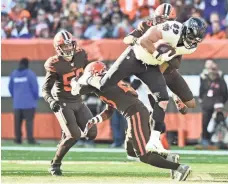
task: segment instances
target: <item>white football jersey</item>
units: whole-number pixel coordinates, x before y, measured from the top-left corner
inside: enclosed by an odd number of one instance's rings
[[[159,42],[163,42],[168,44],[172,46],[174,48],[176,48],[176,53],[174,56],[185,54],[189,54],[195,51],[195,47],[194,49],[186,49],[184,46],[179,48],[180,47],[177,47],[178,42],[181,36],[182,28],[183,28],[183,24],[179,22],[175,21],[167,21],[167,22],[160,24],[156,25],[158,30],[160,30],[162,34],[163,39],[161,40],[159,40]],[[135,44],[133,48],[135,54],[137,59],[142,61],[144,63],[151,65],[160,65],[165,62],[163,62],[155,58],[144,48],[139,44]],[[152,27],[147,30],[147,31],[144,35],[148,34],[148,30],[152,29]]]

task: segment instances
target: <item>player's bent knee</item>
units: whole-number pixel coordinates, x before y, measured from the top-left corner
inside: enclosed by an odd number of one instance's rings
[[[191,100],[183,103],[189,108],[195,108],[196,106],[196,102],[194,98]]]
[[[159,107],[160,107],[165,111],[167,109],[168,101],[164,100],[166,101],[159,101],[158,103]]]

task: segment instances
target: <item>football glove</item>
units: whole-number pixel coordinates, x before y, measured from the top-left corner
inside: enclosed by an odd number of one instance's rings
[[[86,136],[90,128],[94,125],[98,123],[101,123],[102,121],[102,117],[99,115],[98,115],[94,117],[88,121],[84,130],[84,133]]]
[[[77,78],[76,77],[72,79],[70,84],[72,88],[71,89],[71,94],[74,96],[81,94],[80,93],[81,86],[78,82]]]
[[[59,111],[61,107],[58,101],[54,100],[55,101],[50,102],[50,107],[52,111],[57,112]]]

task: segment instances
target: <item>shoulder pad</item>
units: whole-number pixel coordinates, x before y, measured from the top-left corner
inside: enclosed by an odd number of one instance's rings
[[[59,60],[58,56],[57,55],[52,57],[51,57],[48,59],[47,60],[44,65],[44,67],[47,71],[56,72],[56,70],[54,64],[58,62]]]
[[[183,24],[179,23],[181,22],[173,21],[167,21],[161,24],[157,25],[158,30],[161,31],[162,35],[164,41],[170,44],[171,46],[176,47],[181,35]]]
[[[86,59],[87,57],[87,53],[84,49],[78,48],[77,48],[75,52],[75,54],[81,54],[85,56]]]

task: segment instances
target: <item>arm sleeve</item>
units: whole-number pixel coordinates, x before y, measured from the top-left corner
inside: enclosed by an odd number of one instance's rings
[[[30,79],[29,82],[31,90],[33,94],[35,100],[38,100],[39,96],[39,88],[36,74],[33,72],[31,72],[29,79]]]
[[[54,99],[51,93],[52,88],[56,80],[57,76],[57,74],[55,72],[47,71],[45,78],[45,81],[42,87],[42,95],[46,102],[50,103],[50,102],[54,100]]]
[[[137,28],[130,33],[128,34],[131,35],[137,38],[141,37],[149,28],[150,27],[152,26],[152,21],[150,20],[144,20],[146,21],[142,21],[138,24]]]

